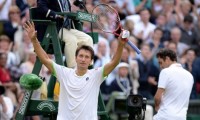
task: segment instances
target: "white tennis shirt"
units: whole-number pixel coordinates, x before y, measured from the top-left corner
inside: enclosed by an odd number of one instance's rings
[[[94,69],[88,70],[86,74],[82,76],[77,76],[75,72],[75,69],[68,68],[63,66],[61,66],[53,62],[54,72],[54,74],[57,78],[60,83],[60,91],[59,100],[58,111],[57,120],[97,120],[97,113],[98,97],[99,93],[100,85],[103,81],[103,67],[96,69]]]
[[[186,116],[188,108],[189,100],[191,92],[193,85],[194,82],[193,77],[190,72],[189,72],[182,67],[181,64],[175,63],[177,64],[173,64],[169,67],[162,70],[159,77],[158,88],[163,88],[166,90],[165,91],[162,97],[160,107],[157,114],[154,116],[154,120],[186,120]]]

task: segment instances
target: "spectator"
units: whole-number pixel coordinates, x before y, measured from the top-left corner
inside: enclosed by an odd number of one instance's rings
[[[133,3],[134,1],[135,9],[136,13],[137,13],[144,8],[147,9],[149,9],[150,11],[152,4],[151,0],[134,0]]]
[[[118,9],[119,13],[120,11],[126,15],[127,17],[127,15],[131,15],[135,13],[135,7],[133,1],[129,0],[112,0],[115,1],[117,3],[118,7],[117,11]]]
[[[200,64],[200,58],[198,57],[194,60],[193,64],[192,69],[193,67],[192,72],[192,74],[194,78],[195,83],[196,83],[194,87],[195,88],[196,86],[196,90],[198,97],[200,94],[200,71],[199,73],[200,69],[200,66],[199,68]],[[196,97],[197,96],[192,96],[190,97],[195,99]]]
[[[197,56],[196,55],[196,51],[194,49],[190,48],[188,49],[187,49],[185,53],[186,53],[185,56],[185,64],[184,62],[183,67],[191,73],[192,73],[192,74],[194,77],[194,83],[192,91],[190,98],[191,99],[196,99],[197,97],[197,87],[198,83],[197,83],[195,75],[196,73],[195,74],[196,69],[200,69],[200,66],[197,65],[196,67],[196,60],[198,60]]]
[[[196,53],[194,49],[190,48],[186,50],[185,53],[186,53],[185,58],[185,63],[183,64],[184,68],[190,72],[192,72],[193,63],[196,58]]]
[[[125,98],[131,93],[132,95],[133,91],[131,90],[135,89],[133,87],[133,83],[131,79],[130,78],[129,69],[130,71],[130,65],[125,62],[122,62],[118,64],[117,69],[117,74],[115,74],[115,77],[111,84],[109,88],[110,88],[110,92],[111,96],[109,100],[107,105],[106,105],[108,112],[110,109],[111,108],[115,108],[113,103],[115,99],[119,97],[121,98]],[[117,113],[118,117],[118,120],[124,119],[122,118],[124,117],[126,113]],[[115,111],[114,109],[113,110],[112,112],[116,112]],[[112,105],[113,107],[111,107]]]
[[[135,58],[139,55],[137,53],[130,45],[126,44],[126,46],[129,50],[129,59],[137,59]],[[130,36],[129,38],[129,42],[130,41],[135,45],[138,47],[138,41],[134,36]]]
[[[5,22],[4,25],[4,33],[12,40],[15,47],[16,47],[16,51],[18,51],[18,48],[19,50],[21,43],[22,45],[23,36],[23,32],[21,20],[20,13],[20,9],[15,5],[14,5],[10,7],[9,10],[9,21]]]
[[[148,44],[142,44],[141,48],[141,52],[140,56],[136,59],[138,63],[139,69],[139,77],[138,79],[140,87],[139,86],[138,93],[140,94],[144,97],[148,99],[153,99],[153,97],[150,91],[150,87],[148,82],[148,78],[149,72],[152,70],[150,69],[151,63],[151,53],[152,55],[150,47]]]
[[[150,69],[151,69],[148,75],[148,81],[150,89],[151,94],[154,96],[157,90],[158,80],[160,71],[158,61],[156,57],[154,56],[152,59],[151,66],[150,64]]]
[[[20,69],[22,70],[22,74],[25,74],[32,73],[33,68],[36,60],[36,53],[35,55],[34,51],[30,51],[32,50],[29,51],[25,54],[27,54],[27,60],[20,65]]]
[[[152,12],[152,16],[154,17],[158,17],[156,16],[160,15],[161,12],[163,8],[162,1],[163,0],[153,0],[152,3],[152,10],[151,8]]]
[[[166,15],[166,25],[169,30],[173,27],[178,24],[179,21],[177,20],[179,20],[177,15],[176,11],[175,7],[176,9],[175,1],[173,0],[164,0],[162,1],[163,7],[163,8],[161,12],[161,13]]]
[[[192,21],[196,22],[197,18],[197,13],[195,12],[197,12],[195,7],[197,7],[191,4],[191,0],[177,0],[176,2],[178,3],[176,3],[178,8],[176,9],[178,9],[177,14],[179,18],[179,23],[180,25],[183,24],[184,20],[184,17],[190,15],[194,20]]]
[[[124,62],[128,64],[129,66],[129,70],[128,74],[129,78],[131,81],[133,86],[131,87],[133,88],[131,92],[132,93],[137,94],[138,92],[139,85],[138,81],[139,75],[139,68],[138,64],[136,60],[130,58],[130,52],[128,47],[124,47],[122,54],[121,61],[122,62]]]
[[[194,24],[196,33],[197,33],[197,37],[196,35],[197,39],[196,37],[197,42],[196,40],[198,48],[200,47],[200,13],[198,16],[198,20],[196,24]],[[197,49],[197,55],[200,56],[200,49]]]
[[[152,34],[156,26],[153,24],[149,22],[150,17],[150,13],[149,10],[145,9],[143,9],[139,12],[141,20],[139,23],[135,23],[134,32],[134,34],[137,38],[141,40],[140,42],[143,43],[147,42],[148,39],[152,37]]]
[[[5,94],[4,96],[5,90],[4,85],[3,87],[0,83],[0,120],[11,120],[12,116],[13,118],[14,107],[12,102],[10,98],[5,96]]]
[[[124,47],[121,59],[121,62],[129,63],[130,57],[129,59],[130,53],[128,47]]]
[[[0,56],[0,84],[1,84],[6,88],[6,92],[5,95],[9,97],[10,98],[11,98],[13,104],[16,105],[17,105],[16,95],[20,92],[19,86],[16,82],[16,85],[12,80],[10,74],[10,73],[6,67],[7,58],[7,54],[6,53],[2,53],[1,51]]]
[[[22,42],[18,48],[18,52],[20,57],[20,63],[24,62],[25,60],[26,62],[27,53],[32,50],[33,52],[33,46],[30,39],[29,38],[27,32],[23,31],[23,38]]]
[[[156,57],[156,53],[161,49],[165,47],[164,46],[162,42],[161,44],[161,40],[163,33],[163,32],[161,28],[156,28],[154,31],[153,36],[149,44],[151,48],[152,52],[152,54],[153,54],[151,59],[150,70],[148,76],[148,81],[150,88],[151,94],[154,96],[156,92],[157,88],[158,79],[160,71],[158,61]]]
[[[162,35],[163,37],[163,32],[161,28],[156,28],[153,33],[153,35],[151,39],[150,37],[149,43],[151,50],[153,54],[157,53],[158,50],[164,47],[163,43],[161,41]]]
[[[115,50],[117,50],[118,40],[117,39],[113,39],[109,44],[110,50],[110,57],[113,57],[114,53],[118,51]]]
[[[116,71],[118,71],[116,75],[115,74],[115,78],[111,84],[110,89],[110,93],[115,92],[122,92],[126,95],[129,95],[133,85],[132,84],[129,74],[129,64],[125,63],[126,62],[121,62],[117,67],[118,70]]]
[[[97,53],[95,55],[96,60],[95,60],[94,64],[94,68],[100,67],[104,65],[110,61],[110,57],[109,54],[107,54],[109,50],[109,46],[105,43],[108,41],[100,40],[97,45]]]
[[[17,54],[11,51],[12,49],[13,41],[12,43],[8,36],[4,35],[0,35],[0,51],[2,52],[6,52],[8,56],[7,60],[8,58],[6,65],[7,68],[11,68],[11,67],[19,65],[20,62],[19,57]]]
[[[175,52],[176,54],[177,52],[177,46],[176,42],[171,41],[167,42],[167,43],[165,47],[166,48],[171,50]]]
[[[188,14],[188,15],[185,16],[183,22],[183,26],[181,28],[181,35],[180,42],[184,43],[188,45],[193,48],[197,48],[197,34],[194,28],[193,19],[193,17],[192,16]]]
[[[175,28],[172,28],[170,32],[171,34],[171,41],[175,42],[177,45],[177,56],[179,57],[183,54],[185,50],[189,48],[189,46],[187,44],[183,43],[179,40],[181,40],[181,30],[177,27],[173,27]]]
[[[161,39],[161,42],[164,42],[170,39],[170,28],[168,28],[167,23],[167,16],[165,14],[161,13],[157,16],[156,21],[156,26],[162,29],[163,33],[163,35]]]

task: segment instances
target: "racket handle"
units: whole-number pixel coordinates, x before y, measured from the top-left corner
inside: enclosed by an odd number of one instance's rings
[[[142,53],[141,52],[137,47],[138,46],[135,46],[129,39],[127,42],[137,53],[138,54]]]

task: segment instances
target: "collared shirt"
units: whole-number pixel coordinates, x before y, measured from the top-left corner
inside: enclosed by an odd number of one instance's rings
[[[88,70],[83,76],[78,76],[75,71],[76,71],[76,68],[74,69],[69,68],[59,65],[54,62],[53,63],[54,70],[54,74],[57,78],[57,79],[60,83],[60,94],[58,112],[57,120],[97,120],[97,113],[98,97],[100,86],[104,79],[103,76],[103,67]]]
[[[191,92],[193,85],[194,82],[193,77],[190,72],[189,72],[182,67],[181,64],[175,63],[169,66],[169,67],[162,70],[159,77],[158,88],[162,88],[166,90],[162,96],[162,98],[158,112],[154,117],[155,120],[181,120],[186,120],[186,116],[189,103],[189,100]]]

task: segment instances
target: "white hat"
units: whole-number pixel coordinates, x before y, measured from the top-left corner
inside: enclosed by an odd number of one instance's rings
[[[125,67],[129,68],[129,64],[128,64],[124,62],[120,62],[117,67],[118,68]]]

